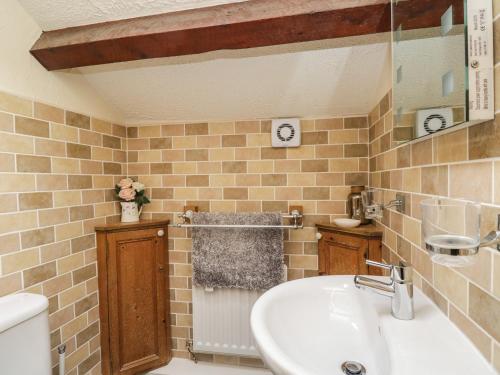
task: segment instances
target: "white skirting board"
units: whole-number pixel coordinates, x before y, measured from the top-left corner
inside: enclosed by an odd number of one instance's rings
[[[223,289],[215,288],[212,292],[200,287],[193,287],[193,352],[215,353],[246,356],[251,357],[259,357],[250,326],[250,315],[253,305],[263,292],[238,289]]]
[[[230,366],[207,363],[200,362],[196,364],[190,360],[178,358],[173,358],[171,362],[166,366],[152,371],[147,375],[273,375],[269,370],[253,368]]]

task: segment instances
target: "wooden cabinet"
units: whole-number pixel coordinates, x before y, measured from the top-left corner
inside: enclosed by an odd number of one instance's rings
[[[318,231],[322,236],[318,243],[319,263],[319,275],[351,275],[360,274],[381,275],[381,270],[377,268],[369,267],[365,264],[366,258],[381,262],[381,243],[382,233],[379,229],[372,225],[367,225],[351,229],[340,228],[332,224],[317,224]]]
[[[165,365],[170,360],[169,306],[167,234],[168,221],[145,221],[133,224],[113,224],[96,227],[97,239],[102,361],[102,374],[107,375],[132,375]]]

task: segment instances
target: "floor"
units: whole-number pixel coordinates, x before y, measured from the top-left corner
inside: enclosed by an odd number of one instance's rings
[[[260,369],[244,367],[238,367],[230,366],[199,362],[198,364],[186,359],[174,358],[167,366],[155,370],[146,375],[273,375],[270,371],[264,369]]]

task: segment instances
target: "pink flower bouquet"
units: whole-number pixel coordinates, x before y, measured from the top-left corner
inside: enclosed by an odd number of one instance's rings
[[[134,202],[140,207],[151,202],[145,194],[145,188],[144,184],[135,181],[130,178],[123,178],[115,187],[115,191],[120,201],[125,202]]]

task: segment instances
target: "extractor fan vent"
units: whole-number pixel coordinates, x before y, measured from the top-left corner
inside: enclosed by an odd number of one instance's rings
[[[296,119],[277,119],[272,121],[272,147],[299,147],[301,143],[300,120],[295,118]]]

